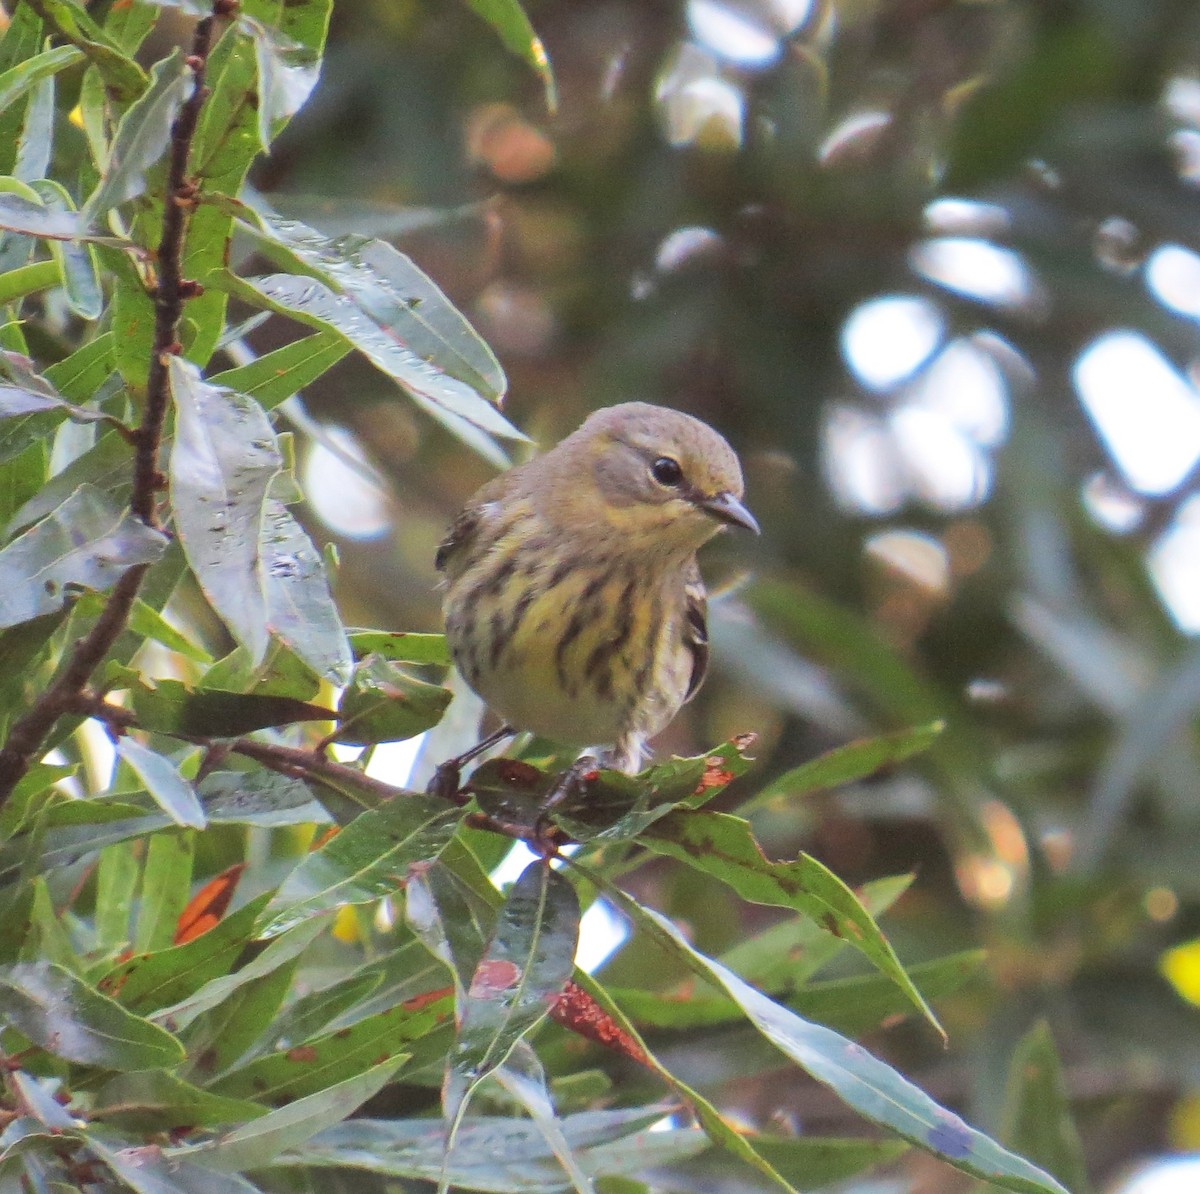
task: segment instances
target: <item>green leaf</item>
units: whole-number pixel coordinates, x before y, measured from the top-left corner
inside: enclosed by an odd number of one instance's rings
[[[439,1120],[355,1118],[328,1129],[277,1159],[279,1166],[346,1167],[385,1175],[435,1181],[443,1174],[456,1190],[487,1190],[505,1194],[559,1194],[566,1188],[563,1170],[537,1126],[527,1118],[490,1116],[469,1119],[459,1131],[460,1147],[450,1159],[445,1156],[444,1126]],[[648,1131],[672,1108],[661,1105],[581,1112],[560,1119],[562,1135],[589,1174],[612,1175],[638,1172],[692,1155],[703,1146],[703,1137],[692,1130]]]
[[[258,568],[265,605],[267,629],[320,676],[340,686],[349,680],[353,665],[351,649],[329,587],[322,558],[301,526],[282,503],[269,496],[264,505],[258,552]]]
[[[1006,1189],[1034,1194],[1069,1194],[1057,1180],[987,1137],[938,1104],[894,1070],[836,1032],[807,1021],[775,1003],[716,962],[693,950],[670,921],[595,877],[607,895],[658,942],[702,978],[723,989],[736,1001],[755,1028],[781,1051],[864,1116],[972,1176],[991,1181]]]
[[[68,0],[25,0],[55,32],[78,48],[96,67],[106,82],[123,101],[133,101],[145,90],[149,80],[137,63],[94,21],[82,7]]]
[[[124,842],[107,846],[101,853],[97,870],[97,887],[94,920],[97,947],[104,953],[110,955],[126,947],[131,938],[131,923],[133,900],[139,874],[139,860],[133,843]]]
[[[265,893],[226,916],[211,929],[190,941],[151,953],[135,954],[108,970],[97,983],[99,989],[114,996],[123,1006],[140,1011],[150,1012],[179,1002],[192,995],[213,978],[227,973],[244,948],[253,938],[253,924],[269,898]]]
[[[912,1010],[910,1001],[888,977],[867,975],[810,984],[789,993],[777,993],[772,996],[798,1014],[853,1037],[882,1026],[884,1022],[902,1018]],[[743,1017],[735,1001],[719,996],[702,996],[691,993],[662,995],[640,990],[610,988],[609,992],[629,1017],[642,1026],[680,1030],[730,1023]],[[985,952],[973,949],[908,968],[909,976],[929,1003],[960,988],[983,970],[986,959]]]
[[[583,971],[576,971],[574,982],[638,1053],[647,1066],[685,1101],[709,1139],[733,1157],[737,1158],[767,1179],[773,1187],[794,1194],[794,1189],[764,1156],[760,1155],[746,1137],[732,1127],[710,1102],[664,1067],[648,1048],[633,1026],[604,988]]]
[[[542,79],[547,106],[551,113],[557,111],[557,91],[554,76],[543,44],[535,32],[518,0],[466,0],[470,7],[494,28],[509,51],[529,64]]]
[[[169,368],[177,415],[169,467],[175,522],[188,563],[210,604],[238,641],[249,650],[255,663],[262,661],[269,642],[267,606],[259,565],[259,546],[270,483],[283,466],[273,430],[262,408],[253,400],[204,382],[192,364],[173,357]]]
[[[26,105],[26,111],[17,145],[16,159],[13,168],[13,176],[33,185],[35,180],[44,179],[49,169],[53,154],[56,101],[56,78],[52,74],[38,81],[32,90]]]
[[[212,658],[207,651],[193,642],[168,622],[160,612],[142,600],[136,599],[131,609],[129,623],[130,629],[143,638],[155,641],[190,660],[200,663],[212,663]],[[87,593],[78,599],[72,607],[77,616],[89,618],[99,617],[104,607],[104,598],[97,594]],[[127,453],[123,452],[121,458],[124,474],[128,474],[129,465]]]
[[[211,384],[233,390],[253,398],[266,410],[272,409],[322,376],[350,351],[350,346],[341,336],[331,331],[319,331],[266,354],[247,364],[214,375],[209,379]]]
[[[350,238],[332,240],[300,222],[239,206],[235,210],[268,257],[299,274],[308,274],[345,299],[384,332],[406,355],[394,353],[388,358],[394,373],[407,387],[434,400],[446,402],[449,408],[497,435],[526,439],[489,405],[500,402],[508,386],[505,375],[493,352],[433,281],[413,261],[385,241]],[[433,383],[438,374],[463,383],[477,398],[456,408],[454,395],[463,391],[452,387],[440,395]]]
[[[122,1071],[169,1067],[181,1061],[184,1053],[178,1041],[163,1029],[135,1015],[56,964],[40,962],[0,966],[0,988],[7,992],[0,1002],[0,1017],[37,1045],[56,1056],[86,1065]]]
[[[315,1134],[347,1117],[388,1083],[402,1062],[392,1059],[363,1073],[289,1104],[220,1137],[212,1143],[189,1149],[167,1150],[170,1158],[193,1159],[226,1172],[260,1168],[272,1162],[281,1151],[302,1145]]]
[[[1012,1057],[1006,1090],[1002,1138],[1010,1145],[1052,1174],[1074,1194],[1087,1194],[1091,1189],[1082,1145],[1071,1112],[1070,1098],[1049,1026],[1040,1020],[1018,1043]]]
[[[841,880],[822,864],[804,853],[791,862],[769,863],[751,833],[747,822],[727,814],[692,810],[678,810],[651,826],[640,840],[649,848],[685,863],[725,883],[745,899],[762,904],[791,908],[810,916],[831,933],[848,941],[898,986],[945,1040],[945,1033],[869,913]]]
[[[945,723],[938,721],[921,727],[847,743],[784,773],[737,807],[737,813],[744,816],[754,809],[766,806],[782,809],[787,801],[801,800],[822,791],[868,778],[928,749],[944,730]]]
[[[444,634],[381,631],[377,630],[353,629],[348,632],[352,649],[356,658],[360,659],[373,654],[392,661],[449,666],[451,659]]]
[[[439,722],[451,698],[450,690],[412,677],[393,664],[376,656],[370,656],[355,667],[353,679],[343,694],[338,709],[339,723],[336,738],[338,742],[361,745],[408,739],[430,728]]]
[[[641,834],[648,826],[677,808],[696,807],[716,797],[729,782],[748,771],[752,762],[743,753],[748,744],[744,739],[724,743],[702,756],[670,759],[633,776],[602,769],[594,780],[588,781],[581,799],[575,803],[565,805],[553,818],[579,841],[604,842],[628,840]],[[490,774],[485,763],[473,773],[471,783],[473,791],[482,778]]]
[[[407,879],[410,866],[435,857],[452,835],[462,812],[439,799],[414,793],[396,797],[382,807],[362,813],[317,850],[307,855],[280,887],[267,910],[261,932],[263,936],[274,936],[303,920],[345,904],[361,904],[395,893]]]
[[[186,1158],[168,1157],[158,1144],[133,1145],[127,1138],[110,1133],[102,1126],[90,1128],[85,1139],[88,1150],[101,1160],[118,1178],[122,1186],[140,1194],[260,1194],[258,1188],[236,1174],[217,1173]]]
[[[83,60],[81,51],[71,46],[62,46],[43,51],[4,71],[0,76],[0,112],[4,111],[41,82]]]
[[[146,851],[134,945],[136,952],[147,953],[170,947],[177,923],[189,900],[195,841],[193,833],[185,832],[158,832],[151,836]]]
[[[97,320],[103,309],[103,295],[100,284],[98,262],[95,249],[90,244],[51,239],[49,243],[52,255],[59,268],[68,304],[75,314],[88,321]],[[41,179],[31,184],[48,209],[73,214],[75,210],[74,202],[66,188],[56,181]]]
[[[383,1061],[400,1060],[411,1052],[410,1045],[453,1017],[453,997],[447,994],[414,1010],[400,1006],[361,1020],[348,1027],[309,1040],[299,1040],[236,1069],[214,1083],[211,1088],[218,1093],[272,1102],[290,1102],[362,1072]]]
[[[305,721],[332,719],[331,711],[290,697],[236,693],[210,689],[191,690],[176,680],[159,680],[154,688],[139,686],[132,690],[132,704],[140,727],[153,731],[190,737],[237,737],[259,729],[288,725]]]
[[[487,458],[503,463],[506,459],[492,441],[492,434],[515,439],[525,439],[490,403],[462,382],[419,357],[390,329],[365,316],[349,295],[339,294],[319,280],[288,274],[274,274],[249,280],[228,276],[210,282],[226,286],[230,293],[256,307],[272,310],[318,329],[335,331],[351,346],[360,351],[379,370],[397,382],[416,404]]]
[[[60,269],[55,261],[43,261],[21,267],[0,275],[0,306],[7,305],[25,297],[58,286],[61,280]],[[20,444],[19,451],[24,447],[25,441]],[[0,228],[5,225],[0,217]],[[11,455],[12,451],[6,451],[5,455]],[[4,197],[0,196],[0,206]]]
[[[105,494],[86,484],[75,491],[62,506],[0,550],[0,589],[9,595],[0,616],[0,627],[11,626],[60,609],[76,588],[109,589],[130,566],[155,562],[166,548],[167,538],[130,515],[115,508]]]
[[[154,1018],[173,1025],[188,1026],[214,1009],[222,1008],[233,997],[280,971],[290,971],[294,962],[328,927],[327,920],[315,918],[279,936],[233,973],[222,973],[206,981],[198,990],[179,1001],[156,1012]],[[198,1069],[209,1069],[208,1058],[198,1060]],[[258,1026],[260,1032],[268,1026],[260,1022]]]
[[[497,916],[495,928],[476,967],[458,1014],[458,1039],[449,1060],[443,1095],[443,1114],[453,1125],[447,1144],[448,1153],[453,1150],[455,1137],[470,1096],[479,1083],[504,1062],[515,1045],[542,1021],[572,975],[581,912],[573,885],[541,859],[529,864],[508,894]]]
[[[212,1127],[257,1119],[266,1113],[265,1107],[249,1100],[224,1096],[197,1087],[161,1069],[116,1075],[95,1092],[89,1117],[138,1132],[161,1132],[190,1127]]]
[[[116,753],[133,771],[156,802],[174,823],[185,828],[204,829],[207,823],[204,811],[193,789],[169,760],[128,737],[121,737],[116,744]]]

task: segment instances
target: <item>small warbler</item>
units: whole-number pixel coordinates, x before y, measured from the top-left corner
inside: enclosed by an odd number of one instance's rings
[[[604,764],[631,773],[642,764],[645,740],[663,729],[703,682],[708,658],[705,591],[696,560],[696,550],[727,524],[758,532],[757,522],[742,503],[743,479],[738,459],[725,439],[701,420],[642,402],[601,408],[553,449],[483,485],[459,514],[437,553],[436,565],[446,576],[444,607],[447,638],[456,664],[466,681],[512,729],[531,731],[571,747],[601,747]]]

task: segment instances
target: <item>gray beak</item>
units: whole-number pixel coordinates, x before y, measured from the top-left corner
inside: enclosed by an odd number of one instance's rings
[[[759,525],[754,517],[741,501],[728,492],[721,492],[709,498],[702,498],[698,505],[710,515],[719,521],[746,529],[757,535],[761,533]]]

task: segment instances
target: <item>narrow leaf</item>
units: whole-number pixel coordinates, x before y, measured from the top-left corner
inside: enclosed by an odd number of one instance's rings
[[[154,563],[168,545],[164,535],[148,527],[127,512],[119,511],[101,491],[83,484],[59,508],[0,550],[0,591],[8,595],[0,612],[0,627],[15,625],[61,608],[72,592],[82,588],[108,590],[129,566]]]
[[[1070,1098],[1049,1026],[1041,1020],[1019,1041],[1012,1057],[1006,1090],[1003,1137],[1010,1146],[1017,1149],[1058,1178],[1074,1194],[1087,1194],[1090,1188],[1083,1149],[1071,1112]]]
[[[59,1057],[82,1064],[122,1071],[173,1066],[184,1058],[182,1047],[171,1034],[125,1009],[60,966],[38,962],[0,967],[0,989],[6,993],[0,1004],[0,1019],[12,1025],[38,1046]]]
[[[4,111],[41,81],[82,61],[84,56],[79,50],[71,46],[60,46],[39,53],[21,62],[0,74],[0,111]]]
[[[822,791],[868,778],[928,749],[944,731],[945,723],[938,721],[921,727],[848,743],[790,770],[773,780],[736,810],[743,817],[754,809],[766,806],[783,807],[786,801],[800,800]]]
[[[127,737],[118,739],[116,750],[120,758],[129,765],[158,804],[174,823],[186,828],[204,829],[207,823],[203,809],[192,787],[166,758]]]
[[[944,1108],[894,1070],[836,1032],[807,1021],[770,1000],[719,963],[693,950],[669,920],[641,905],[610,884],[601,884],[607,895],[667,950],[702,978],[725,990],[739,1005],[754,1027],[780,1050],[863,1115],[968,1174],[1026,1194],[1069,1194],[1057,1180],[987,1137]]]
[[[52,255],[59,267],[68,304],[76,315],[90,321],[98,319],[103,309],[103,295],[100,284],[96,251],[90,244],[54,239],[49,242]],[[56,181],[41,179],[31,184],[49,210],[75,215],[75,203],[66,188]]]
[[[554,76],[544,46],[534,30],[519,0],[467,0],[470,7],[493,27],[509,51],[529,64],[541,77],[548,109],[553,113],[557,108],[557,91]]]
[[[301,526],[282,503],[270,497],[265,502],[259,545],[259,576],[265,604],[266,628],[320,676],[340,686],[349,680],[353,664],[350,646],[330,591],[322,558]]]
[[[170,1156],[196,1160],[225,1172],[260,1168],[272,1162],[281,1151],[303,1145],[315,1134],[343,1120],[386,1085],[402,1063],[394,1059],[274,1111],[221,1137],[209,1144],[186,1150],[171,1150]]]
[[[101,179],[82,209],[85,227],[93,227],[107,211],[146,192],[146,173],[164,157],[170,142],[172,124],[183,102],[192,79],[192,72],[186,64],[182,50],[176,49],[172,54],[154,65],[150,85],[123,115],[118,126]]]
[[[515,1045],[542,1020],[563,991],[572,973],[581,911],[573,885],[541,859],[530,863],[511,889],[498,915],[495,929],[476,968],[460,1010],[458,1040],[450,1058],[443,1094],[444,1116],[453,1123],[458,1123],[474,1087],[504,1062]]]
[[[177,413],[176,432],[170,456],[170,482],[176,524],[187,560],[210,604],[257,664],[263,658],[269,641],[267,607],[259,570],[259,542],[269,486],[282,464],[272,427],[261,407],[252,400],[202,381],[194,365],[173,356],[169,367]]]
[[[264,917],[262,936],[275,935],[305,919],[345,904],[360,904],[395,893],[407,879],[410,866],[435,857],[454,832],[461,812],[441,799],[417,794],[396,798],[379,808],[362,813],[320,848],[306,856],[279,888]]]
[[[876,924],[851,891],[836,875],[815,859],[803,854],[791,862],[769,863],[751,833],[748,823],[731,815],[700,810],[678,810],[649,828],[641,840],[652,850],[677,859],[724,882],[745,899],[764,904],[793,908],[810,916],[830,932],[848,941],[894,982],[945,1040],[945,1033]]]

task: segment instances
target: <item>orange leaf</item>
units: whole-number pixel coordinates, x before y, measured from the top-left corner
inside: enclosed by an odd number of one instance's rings
[[[181,945],[198,937],[218,924],[227,910],[246,864],[240,863],[228,868],[206,884],[192,897],[178,919],[173,941],[175,945]]]

